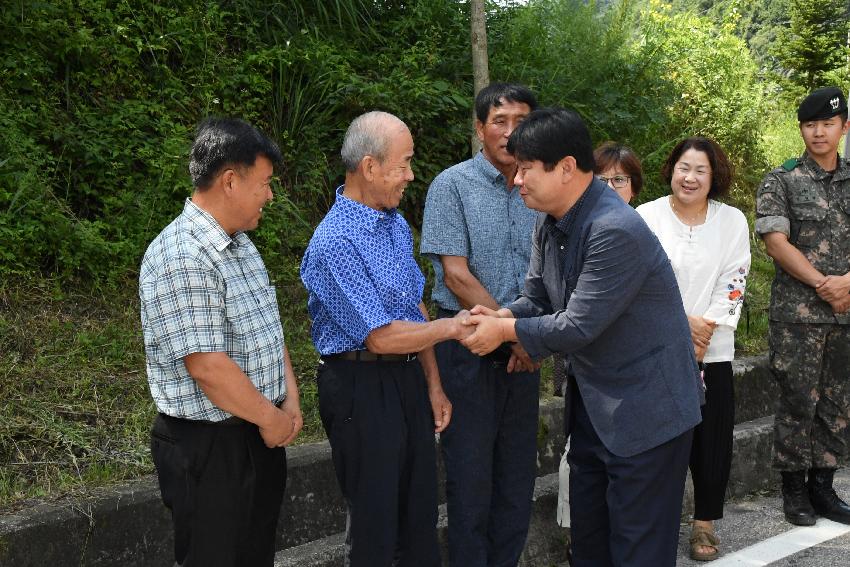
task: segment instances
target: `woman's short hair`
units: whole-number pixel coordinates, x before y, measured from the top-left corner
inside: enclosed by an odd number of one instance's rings
[[[693,149],[705,153],[710,163],[712,175],[708,198],[716,199],[727,195],[730,189],[734,172],[731,164],[727,156],[720,146],[712,139],[704,137],[690,137],[676,144],[661,169],[662,176],[667,184],[671,182],[675,165],[686,151]]]
[[[643,187],[643,179],[642,168],[640,160],[634,151],[627,146],[611,141],[606,141],[597,147],[594,151],[594,156],[595,164],[594,173],[598,174],[608,169],[619,166],[626,175],[630,176],[631,182],[631,189],[634,196],[637,196]]]

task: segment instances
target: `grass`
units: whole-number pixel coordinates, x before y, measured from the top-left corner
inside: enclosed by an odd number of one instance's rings
[[[0,289],[0,422],[0,507],[8,507],[21,500],[76,492],[154,472],[149,452],[149,429],[156,411],[147,384],[135,281],[107,293],[97,294],[87,290],[60,291],[51,281],[6,282]],[[306,424],[299,443],[323,439],[318,413],[314,376],[317,357],[310,341],[305,295],[300,286],[278,285],[287,342],[299,380]]]
[[[92,488],[153,473],[149,450],[149,430],[156,411],[147,386],[135,281],[103,294],[84,289],[61,291],[53,281],[5,281],[0,289],[0,424],[0,509],[13,509],[31,499],[80,494]],[[277,282],[279,301],[288,346],[298,380],[305,426],[296,443],[314,442],[325,438],[319,417],[315,373],[318,357],[311,342],[306,307],[306,293],[297,280],[297,270]],[[545,364],[540,393],[545,400],[552,397],[551,363]]]
[[[147,432],[154,412],[144,376],[144,365],[136,311],[130,294],[122,289],[96,298],[82,291],[62,293],[50,281],[5,282],[0,290],[0,411],[0,457],[5,465],[0,471],[0,505],[22,499],[75,490],[109,481],[131,478],[152,470],[147,450]]]
[[[770,288],[774,273],[773,261],[766,255],[761,239],[751,232],[751,251],[752,261],[750,273],[747,279],[746,297],[741,317],[739,321],[735,337],[736,357],[765,353],[767,349],[768,309],[770,294]],[[750,226],[752,226],[752,218],[750,218]]]

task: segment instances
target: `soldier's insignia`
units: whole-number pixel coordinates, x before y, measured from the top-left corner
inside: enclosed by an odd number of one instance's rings
[[[833,111],[837,110],[839,106],[839,102],[840,102],[838,97],[833,97],[829,102]]]
[[[799,164],[798,158],[790,158],[783,163],[781,167],[787,171],[791,171],[795,169]]]

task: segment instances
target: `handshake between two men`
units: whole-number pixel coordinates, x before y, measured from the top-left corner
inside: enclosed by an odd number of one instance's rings
[[[506,368],[508,372],[531,372],[540,368],[540,363],[531,359],[527,353],[519,343],[514,329],[515,319],[511,311],[506,308],[495,310],[482,305],[477,305],[470,310],[463,309],[454,316],[463,327],[461,336],[458,340],[473,353],[482,356],[489,354],[505,343],[509,343],[511,352]]]

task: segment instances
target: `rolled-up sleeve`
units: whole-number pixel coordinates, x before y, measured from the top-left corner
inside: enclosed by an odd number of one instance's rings
[[[790,222],[789,218],[787,196],[784,185],[776,175],[771,173],[766,176],[759,188],[756,199],[756,211],[755,230],[757,234],[762,235],[773,232],[780,232],[790,237]]]

